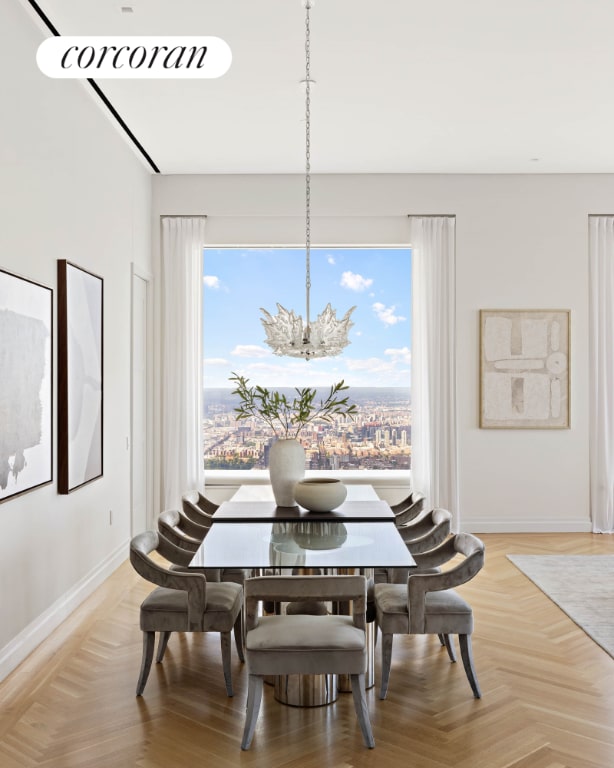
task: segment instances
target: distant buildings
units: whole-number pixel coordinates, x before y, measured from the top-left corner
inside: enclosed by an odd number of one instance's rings
[[[411,402],[409,388],[388,388],[352,390],[352,399],[358,407],[357,417],[351,422],[340,417],[333,423],[316,423],[302,430],[299,438],[306,452],[306,466],[310,469],[342,470],[347,469],[407,469],[411,467]],[[228,392],[216,390],[204,393],[203,448],[205,469],[267,468],[268,454],[274,435],[258,421],[250,419],[237,422],[234,417],[233,405]]]

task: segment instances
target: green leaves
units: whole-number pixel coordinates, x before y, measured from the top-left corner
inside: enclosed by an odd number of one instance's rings
[[[296,437],[307,424],[317,420],[333,423],[336,416],[353,419],[357,409],[356,405],[349,402],[349,395],[340,398],[339,394],[349,389],[343,380],[331,386],[328,396],[318,404],[314,403],[317,392],[316,388],[295,388],[297,395],[291,400],[284,394],[258,386],[248,387],[249,379],[232,372],[230,379],[237,387],[231,392],[240,398],[241,404],[234,409],[237,420],[256,418],[268,425],[278,437]]]

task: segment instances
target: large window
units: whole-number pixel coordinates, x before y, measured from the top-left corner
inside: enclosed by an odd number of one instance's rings
[[[203,282],[203,452],[205,469],[264,469],[272,434],[259,424],[235,420],[231,377],[232,371],[248,377],[250,384],[287,391],[290,396],[294,387],[318,387],[324,395],[332,384],[342,379],[350,386],[348,394],[359,410],[354,421],[340,420],[334,424],[317,424],[301,433],[310,469],[408,469],[411,463],[411,250],[398,248],[312,248],[310,314],[314,319],[330,301],[339,318],[355,304],[349,345],[340,356],[307,361],[276,356],[264,342],[261,307],[275,316],[278,303],[305,317],[304,249],[211,248],[205,250]]]

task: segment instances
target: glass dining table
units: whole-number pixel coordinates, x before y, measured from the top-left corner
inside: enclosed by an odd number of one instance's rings
[[[369,580],[375,568],[414,568],[415,562],[397,530],[389,505],[378,498],[371,485],[348,486],[348,497],[342,505],[331,513],[311,513],[299,507],[289,508],[275,507],[270,486],[241,486],[232,499],[220,505],[213,518],[213,524],[190,563],[190,567],[231,568],[253,569],[261,573],[273,573],[281,569],[289,569],[296,573],[364,574]],[[282,691],[276,683],[276,698],[286,703],[311,706],[332,701],[336,698],[336,689],[351,690],[348,680],[336,681],[335,691],[330,690],[333,684],[328,676],[290,676],[294,678],[310,677],[314,680],[283,681]],[[367,688],[374,686],[374,626],[368,623],[368,665],[366,677]],[[290,690],[289,683],[294,683],[295,691]]]

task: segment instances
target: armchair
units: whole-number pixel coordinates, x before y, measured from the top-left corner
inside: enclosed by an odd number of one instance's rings
[[[480,571],[484,563],[484,543],[472,534],[460,533],[454,535],[434,550],[414,557],[420,569],[428,569],[428,572],[410,573],[406,584],[376,584],[374,590],[376,619],[382,634],[382,676],[380,698],[386,699],[390,672],[393,638],[394,634],[436,634],[442,639],[451,634],[458,634],[462,658],[466,674],[475,698],[480,698],[481,694],[473,664],[471,637],[473,630],[473,616],[471,607],[453,588],[469,581]],[[463,561],[447,570],[432,572],[459,555],[463,557]],[[449,645],[446,641],[451,660],[455,661]]]
[[[140,626],[143,633],[143,653],[141,666],[135,695],[142,696],[152,664],[156,631],[161,634],[156,661],[161,664],[171,632],[205,632],[212,631],[220,633],[224,677],[228,696],[233,696],[231,673],[231,641],[230,634],[233,629],[239,658],[243,661],[242,626],[242,586],[231,582],[210,583],[204,574],[171,570],[150,557],[152,552],[156,552],[166,559],[172,554],[168,549],[168,542],[155,531],[147,531],[134,537],[130,545],[130,561],[137,572],[144,578],[157,586],[144,600],[140,608]]]

